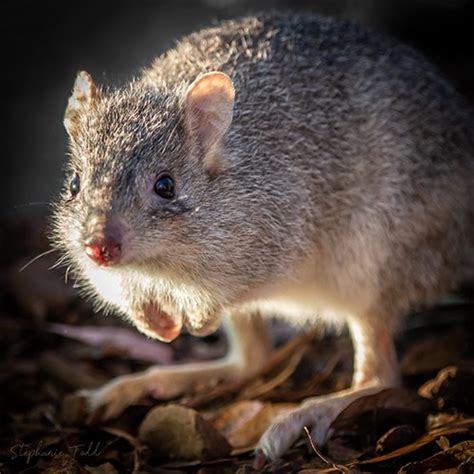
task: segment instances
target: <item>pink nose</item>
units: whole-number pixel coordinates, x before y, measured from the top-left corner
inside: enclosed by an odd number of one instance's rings
[[[121,253],[121,243],[112,238],[98,237],[93,237],[86,240],[84,244],[86,254],[97,264],[101,266],[106,266],[117,263],[120,259]]]

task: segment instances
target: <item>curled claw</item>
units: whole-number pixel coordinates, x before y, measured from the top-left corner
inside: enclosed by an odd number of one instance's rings
[[[85,400],[87,416],[86,424],[96,424],[117,417],[128,407],[140,401],[145,397],[150,396],[158,400],[168,400],[182,393],[182,388],[172,373],[164,373],[159,370],[158,371],[146,372],[139,374],[124,376],[114,379],[108,383],[96,389],[85,389],[78,392],[77,395]]]
[[[86,424],[89,425],[96,425],[107,420],[118,416],[125,407],[124,407],[105,397],[102,389],[86,389],[78,392],[78,396],[84,399],[85,401],[87,413]]]
[[[86,402],[87,411],[89,415],[86,422],[88,424],[96,424],[118,416],[129,406],[137,402],[145,395],[144,384],[137,383],[140,382],[129,375],[115,380],[97,389],[87,389],[79,391],[78,395],[84,398]]]
[[[258,449],[257,449],[255,453],[255,457],[252,465],[253,469],[258,471],[262,470],[265,465],[267,461],[267,458],[262,450]]]
[[[104,406],[100,406],[91,413],[89,415],[86,420],[86,424],[90,426],[96,425],[100,423],[100,422],[104,420],[105,407]]]

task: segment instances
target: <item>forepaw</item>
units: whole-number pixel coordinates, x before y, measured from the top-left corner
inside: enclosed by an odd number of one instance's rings
[[[129,406],[135,403],[143,397],[145,392],[143,384],[135,378],[124,377],[120,377],[96,389],[85,389],[78,392],[78,395],[85,399],[87,411],[89,415],[87,421],[89,423],[95,423],[113,418],[119,415]]]
[[[155,374],[151,377],[145,373],[119,377],[111,381],[97,389],[86,389],[78,392],[79,396],[85,398],[87,411],[89,415],[87,422],[92,424],[107,420],[118,416],[129,406],[135,404],[145,397],[150,396],[156,399],[166,400],[175,397],[178,393],[172,382],[172,378],[167,376],[159,377]]]

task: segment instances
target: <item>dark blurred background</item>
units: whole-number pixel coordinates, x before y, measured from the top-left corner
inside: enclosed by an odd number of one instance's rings
[[[3,53],[1,58],[2,104],[6,120],[3,133],[0,166],[0,174],[3,178],[0,216],[12,218],[47,212],[47,204],[60,187],[62,166],[66,158],[66,137],[62,124],[63,113],[76,72],[81,69],[89,71],[98,82],[120,84],[135,75],[157,55],[173,46],[175,40],[188,33],[218,20],[272,8],[298,9],[346,17],[397,36],[422,50],[450,76],[460,89],[472,100],[474,95],[474,2],[470,0],[263,0],[175,0],[170,2],[154,0],[82,0],[78,2],[18,0],[3,0],[1,4],[1,42]]]

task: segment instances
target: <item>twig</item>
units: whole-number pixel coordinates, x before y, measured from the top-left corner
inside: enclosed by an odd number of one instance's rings
[[[303,346],[294,353],[282,371],[278,373],[275,377],[266,382],[259,384],[255,386],[251,386],[244,390],[240,398],[251,399],[259,397],[280,385],[292,375],[302,358],[307,348]]]
[[[318,447],[317,447],[312,439],[311,435],[308,428],[305,425],[303,428],[308,439],[311,447],[315,454],[326,464],[335,470],[345,473],[349,473],[351,471],[347,467],[330,461],[329,459],[325,457]]]
[[[455,434],[467,432],[474,427],[474,417],[461,420],[441,426],[430,431],[423,435],[422,437],[410,444],[402,447],[390,452],[368,459],[361,461],[356,461],[350,464],[354,466],[375,464],[381,462],[387,461],[408,454],[417,450],[434,441],[440,437]]]
[[[120,429],[112,427],[101,427],[101,430],[119,438],[125,439],[132,447],[133,449],[134,466],[133,469],[132,474],[135,474],[141,472],[140,467],[140,460],[139,451],[141,450],[142,446],[138,438],[135,437],[129,433]]]
[[[238,392],[259,378],[271,372],[286,360],[291,357],[295,351],[300,350],[301,346],[308,344],[309,341],[314,338],[317,331],[315,330],[300,335],[290,341],[278,350],[274,352],[265,366],[258,372],[248,377],[246,377],[238,381],[219,385],[218,387],[204,394],[195,396],[189,400],[183,402],[184,405],[192,408],[200,408],[222,398],[224,398]]]

